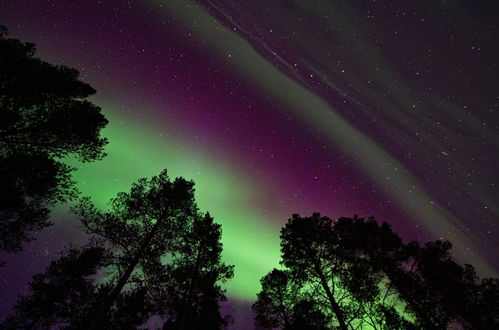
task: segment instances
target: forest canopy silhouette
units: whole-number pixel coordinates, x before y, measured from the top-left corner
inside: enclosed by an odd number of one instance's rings
[[[74,199],[78,194],[71,176],[72,168],[63,162],[64,157],[72,155],[85,162],[100,160],[104,156],[103,147],[108,141],[100,136],[100,131],[107,125],[107,120],[101,112],[101,108],[85,99],[96,92],[91,86],[79,80],[79,74],[77,70],[61,65],[52,65],[35,57],[36,51],[34,44],[22,42],[16,39],[8,38],[6,28],[0,25],[0,176],[2,180],[0,187],[0,249],[8,252],[19,251],[22,247],[22,243],[30,239],[32,233],[50,225],[49,210],[56,203]]]
[[[334,220],[316,213],[309,217],[294,215],[281,230],[281,269],[274,269],[261,280],[262,288],[254,305],[256,323],[260,328],[269,329],[281,327],[285,329],[353,329],[362,328],[385,329],[445,329],[459,326],[465,329],[492,329],[498,327],[499,305],[499,280],[492,278],[479,280],[472,265],[458,265],[450,256],[451,242],[439,240],[421,245],[414,241],[405,244],[386,222],[379,224],[373,217],[366,220],[357,217]]]
[[[200,211],[194,197],[195,183],[183,178],[170,179],[166,170],[153,177],[139,179],[126,191],[118,193],[110,202],[107,211],[93,206],[92,196],[81,197],[70,174],[75,170],[64,162],[66,156],[75,156],[84,163],[102,160],[107,141],[100,133],[108,122],[98,106],[86,99],[96,92],[90,85],[81,81],[77,70],[64,66],[50,64],[37,58],[35,46],[9,37],[5,27],[0,27],[0,227],[0,248],[5,254],[18,252],[26,241],[36,238],[38,232],[51,224],[50,211],[56,203],[75,202],[71,210],[77,216],[89,237],[87,243],[80,246],[70,243],[43,272],[35,275],[28,286],[28,293],[19,297],[11,315],[1,322],[0,329],[142,329],[148,327],[152,319],[160,319],[162,329],[224,329],[231,323],[231,317],[221,313],[221,304],[227,300],[224,286],[234,275],[234,268],[222,259],[222,228],[209,213]],[[404,243],[387,222],[379,223],[373,218],[341,218],[336,221],[314,212],[309,218],[294,214],[281,230],[281,267],[270,271],[261,280],[261,288],[253,305],[255,327],[261,329],[443,329],[452,328],[475,329],[499,329],[499,278],[478,278],[473,265],[460,265],[451,258],[451,242],[444,240],[424,243],[412,242]]]

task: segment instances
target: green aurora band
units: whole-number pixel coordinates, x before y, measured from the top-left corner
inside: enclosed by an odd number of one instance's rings
[[[166,135],[167,130],[164,124],[157,130],[153,124],[131,126],[134,120],[115,111],[116,107],[99,101],[97,103],[104,108],[110,122],[103,132],[110,142],[106,149],[108,155],[101,161],[88,164],[69,162],[77,168],[74,177],[83,196],[91,196],[97,207],[105,209],[108,201],[121,191],[128,191],[131,183],[140,178],[154,176],[166,168],[171,178],[180,177],[195,181],[196,200],[201,211],[210,213],[222,227],[223,258],[227,263],[235,265],[235,276],[226,285],[229,296],[246,301],[253,301],[260,288],[259,280],[271,269],[278,266],[279,258],[279,226],[271,226],[274,222],[255,212],[249,203],[252,195],[265,188],[260,185],[251,184],[239,175],[237,169],[229,167],[224,163],[213,160],[201,150],[197,150],[175,137]],[[246,189],[239,189],[243,184]]]

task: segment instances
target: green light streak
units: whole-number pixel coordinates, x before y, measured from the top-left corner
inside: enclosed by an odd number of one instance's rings
[[[139,124],[136,119],[119,114],[118,108],[112,104],[96,101],[104,110],[110,122],[103,133],[111,142],[106,149],[108,156],[101,161],[88,164],[72,163],[78,170],[73,175],[83,196],[91,196],[97,207],[105,208],[109,199],[121,191],[128,191],[132,182],[140,178],[156,175],[164,168],[168,169],[170,178],[181,176],[195,181],[196,198],[200,211],[209,211],[222,228],[223,257],[225,262],[235,265],[235,277],[226,284],[229,295],[244,300],[254,300],[256,294],[260,289],[259,279],[278,264],[280,255],[279,250],[279,228],[271,225],[271,221],[256,213],[249,204],[252,195],[256,195],[263,187],[247,182],[238,175],[237,170],[222,162],[211,159],[209,155],[182,141],[165,133],[169,131],[167,127],[149,123]]]

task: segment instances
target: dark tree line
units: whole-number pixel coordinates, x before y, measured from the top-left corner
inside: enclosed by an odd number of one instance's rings
[[[281,328],[286,329],[353,329],[362,328],[385,329],[445,329],[458,326],[465,329],[499,329],[499,280],[493,278],[479,279],[471,265],[462,266],[453,261],[449,254],[452,245],[447,241],[430,242],[422,246],[415,242],[405,244],[387,223],[378,224],[373,218],[366,220],[359,218],[342,218],[334,221],[317,213],[309,217],[293,216],[281,231],[282,270],[274,269],[261,280],[262,288],[253,307],[257,327],[265,329]]]
[[[70,174],[74,170],[63,162],[65,157],[74,156],[85,162],[102,159],[106,139],[99,135],[107,123],[99,108],[85,99],[96,91],[80,80],[77,70],[47,63],[35,57],[35,45],[7,37],[7,29],[0,26],[0,201],[0,251],[15,252],[38,231],[50,224],[49,210],[56,203],[79,198],[72,211],[78,215],[89,236],[89,244],[79,247],[71,245],[41,273],[34,276],[29,285],[29,294],[19,298],[12,314],[0,324],[0,329],[143,329],[152,318],[160,318],[164,330],[208,330],[225,328],[231,320],[220,313],[220,303],[226,299],[222,284],[233,277],[233,267],[222,262],[221,228],[208,213],[199,213],[194,197],[194,182],[179,178],[171,181],[165,170],[156,176],[133,183],[129,191],[120,193],[110,201],[107,211],[96,209],[89,198],[80,198]],[[309,217],[293,216],[281,231],[282,269],[274,269],[261,280],[262,289],[253,306],[256,327],[261,329],[310,330],[333,329],[444,329],[455,327],[466,329],[499,329],[499,280],[494,278],[479,279],[471,265],[460,266],[450,257],[451,243],[441,240],[420,245],[415,242],[405,244],[387,223],[378,224],[374,219],[344,218],[334,221],[317,213]]]

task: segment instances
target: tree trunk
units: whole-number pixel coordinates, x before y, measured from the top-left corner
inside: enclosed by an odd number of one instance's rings
[[[188,289],[186,301],[184,303],[184,307],[182,312],[181,321],[178,330],[182,330],[184,329],[187,316],[187,312],[189,304],[192,304],[192,291],[194,283],[195,278],[196,279],[198,272],[200,260],[200,252],[201,248],[199,245],[196,257],[195,265],[193,271],[191,272],[191,276]]]
[[[86,329],[91,330],[97,330],[102,320],[107,314],[124,287],[133,271],[142,257],[154,236],[157,229],[160,223],[159,219],[155,224],[151,230],[142,242],[139,250],[132,260],[123,274],[120,278],[116,286],[101,306],[99,310],[96,315],[90,323],[90,326]]]
[[[340,307],[334,298],[334,297],[330,289],[323,273],[319,266],[316,263],[315,268],[315,270],[319,277],[323,288],[325,291],[329,301],[339,323],[340,329],[344,330],[348,329],[345,322],[343,314]]]

